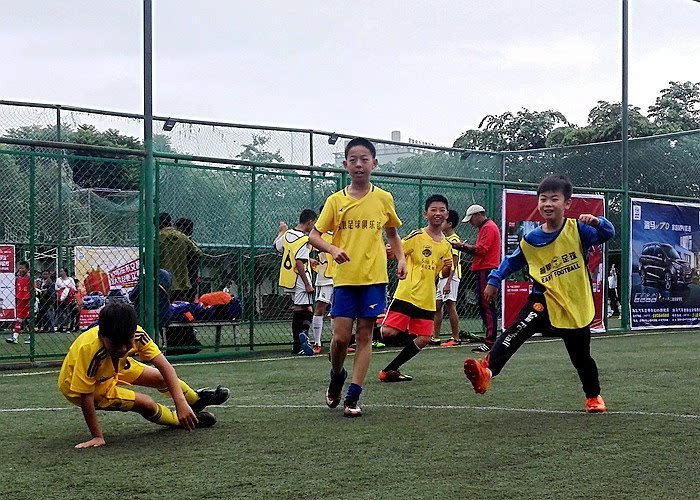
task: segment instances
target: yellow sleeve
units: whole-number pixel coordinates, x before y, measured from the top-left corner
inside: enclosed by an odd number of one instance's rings
[[[90,362],[92,361],[93,357],[91,350],[88,346],[83,346],[77,354],[70,382],[70,391],[75,393],[84,394],[89,394],[94,392],[96,384],[96,377],[91,377],[87,374]]]
[[[335,229],[337,224],[335,220],[335,214],[337,213],[335,200],[337,199],[332,194],[326,201],[322,211],[315,224],[315,228],[322,233],[326,233]]]
[[[385,202],[385,209],[388,219],[384,227],[399,227],[403,224],[396,212],[395,205],[392,194],[387,192],[388,196]]]
[[[407,257],[411,254],[413,253],[415,247],[414,243],[416,239],[417,238],[412,238],[408,239],[402,239],[402,246],[404,251],[404,255]]]
[[[138,327],[135,337],[135,346],[138,352],[139,358],[145,361],[149,361],[158,356],[161,352],[157,345],[153,341],[144,330]]]

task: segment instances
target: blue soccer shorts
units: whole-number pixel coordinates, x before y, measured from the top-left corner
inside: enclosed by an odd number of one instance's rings
[[[335,286],[333,290],[333,298],[331,312],[331,317],[343,317],[355,319],[360,318],[374,318],[384,313],[386,306],[386,284],[375,284],[371,285],[341,286]]]

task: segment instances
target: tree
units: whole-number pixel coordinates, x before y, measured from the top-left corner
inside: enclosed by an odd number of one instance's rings
[[[476,129],[469,130],[462,134],[454,143],[454,147],[469,149],[497,151],[508,151],[530,149],[536,149],[544,147],[547,136],[558,124],[569,125],[568,119],[560,112],[552,110],[542,111],[532,111],[524,108],[516,113],[506,112],[499,115],[488,115],[483,118]]]
[[[243,145],[244,150],[236,157],[243,160],[267,163],[282,163],[285,161],[278,149],[276,152],[270,152],[265,150],[266,146],[270,141],[270,137],[261,135],[254,134],[252,143]]]
[[[648,108],[648,115],[653,121],[660,133],[669,133],[689,130],[700,129],[700,82],[694,83],[688,81],[683,83],[671,81],[668,88],[662,90],[660,96],[656,98],[655,104]]]

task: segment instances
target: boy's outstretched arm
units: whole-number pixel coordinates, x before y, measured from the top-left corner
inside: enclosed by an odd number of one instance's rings
[[[604,217],[600,216],[596,216],[589,214],[583,214],[578,217],[579,222],[578,226],[582,242],[584,249],[604,243],[615,236],[615,229],[612,223]]]
[[[397,277],[402,280],[406,278],[407,273],[406,262],[403,246],[396,227],[385,227],[385,230],[387,237],[389,243],[397,260]]]
[[[184,429],[189,431],[194,429],[195,425],[198,421],[193,411],[187,402],[183,393],[175,370],[162,353],[150,360],[154,366],[161,373],[175,404],[177,417],[181,425]]]
[[[79,448],[98,447],[106,444],[97,416],[97,412],[95,408],[95,403],[93,393],[88,393],[86,394],[81,394],[81,408],[84,418],[92,437],[89,441],[83,442],[76,445],[75,448]]]
[[[325,252],[330,254],[338,264],[350,261],[350,259],[345,250],[339,248],[327,242],[322,239],[322,233],[315,228],[314,227],[309,235],[309,243],[314,247],[320,251]]]
[[[485,288],[483,293],[488,302],[492,302],[496,299],[498,291],[500,287],[501,281],[511,274],[521,269],[527,265],[527,262],[524,257],[519,246],[518,246],[512,254],[505,257],[498,268],[492,271],[491,272],[488,277],[488,283]]]

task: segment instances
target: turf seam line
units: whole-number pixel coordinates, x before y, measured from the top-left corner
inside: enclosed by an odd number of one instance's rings
[[[202,361],[181,362],[173,361],[173,367],[184,366],[231,364],[283,361],[298,359],[325,359],[325,356],[288,356],[267,358],[236,360]],[[592,336],[591,340],[616,339],[626,337],[668,335],[674,335],[678,332],[640,332],[638,333],[614,334],[599,336]],[[61,370],[50,370],[48,371],[9,373],[0,373],[0,378],[9,377],[16,377],[36,375],[58,374]],[[537,337],[536,340],[529,340],[524,344],[531,344],[555,342],[561,342],[562,338],[543,338]],[[454,346],[441,346],[427,347],[424,349],[436,349],[469,348],[479,344],[470,343]],[[372,355],[396,353],[401,351],[398,349],[384,349],[380,350],[373,350]]]
[[[559,410],[489,406],[459,405],[412,405],[390,404],[365,404],[364,408],[385,408],[427,410],[464,410],[487,411],[515,412],[524,413],[574,415],[587,415],[583,410]],[[239,404],[235,405],[220,405],[211,409],[271,409],[275,410],[284,409],[326,409],[326,405],[280,404],[275,405],[255,404]],[[689,419],[700,419],[700,415],[692,414],[681,414],[666,412],[652,412],[632,410],[626,411],[609,411],[604,414],[612,415],[662,417],[667,417]],[[56,411],[75,409],[78,407],[30,407],[26,408],[14,408],[0,409],[0,413],[14,413]]]

